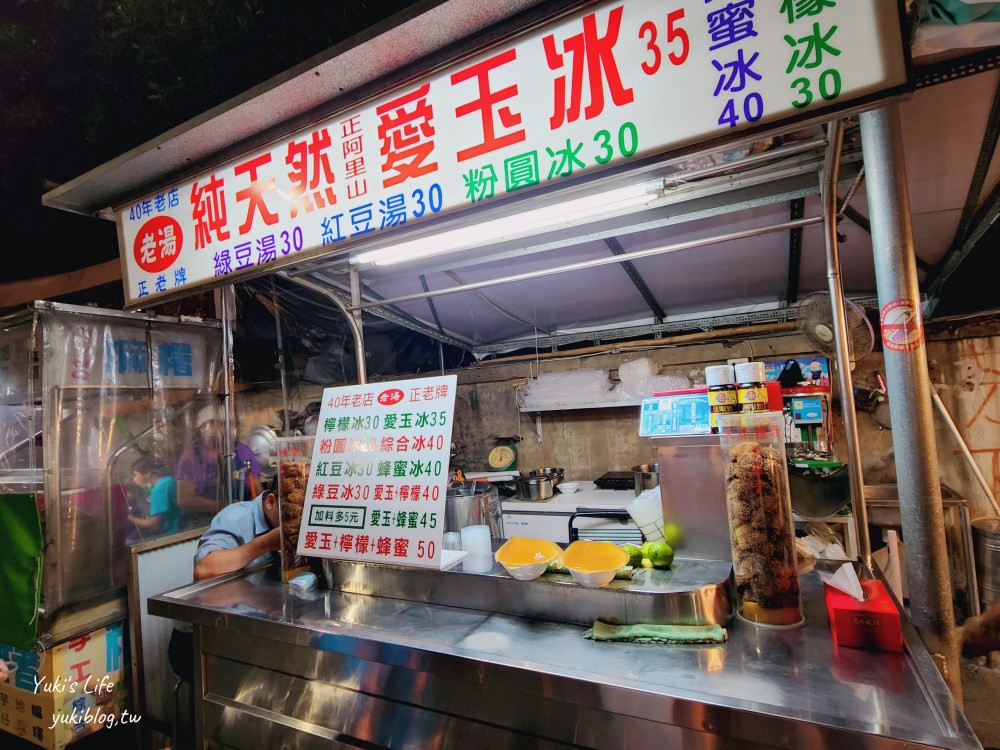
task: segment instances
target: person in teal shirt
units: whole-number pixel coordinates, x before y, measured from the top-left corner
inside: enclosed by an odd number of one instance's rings
[[[149,514],[145,517],[137,516],[130,512],[129,519],[140,532],[151,533],[158,535],[176,533],[179,529],[179,509],[177,503],[177,484],[174,478],[165,474],[161,467],[150,458],[141,458],[132,465],[134,483],[138,486],[149,490]]]

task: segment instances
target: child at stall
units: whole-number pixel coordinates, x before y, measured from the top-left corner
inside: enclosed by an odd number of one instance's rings
[[[138,487],[149,491],[149,515],[145,517],[137,516],[130,511],[129,519],[139,531],[157,534],[176,533],[179,529],[179,511],[177,503],[177,488],[176,481],[172,476],[168,476],[156,462],[149,458],[141,458],[132,465],[133,480]]]

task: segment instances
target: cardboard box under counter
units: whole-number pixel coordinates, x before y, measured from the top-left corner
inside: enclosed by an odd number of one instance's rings
[[[835,646],[902,652],[903,644],[899,611],[884,585],[881,581],[869,579],[860,581],[867,598],[861,601],[828,585],[824,585],[826,604],[832,634]]]

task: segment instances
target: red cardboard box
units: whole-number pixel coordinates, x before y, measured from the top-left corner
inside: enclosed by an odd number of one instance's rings
[[[826,605],[835,645],[859,648],[901,652],[903,644],[899,611],[882,582],[877,580],[865,579],[860,581],[866,595],[865,601],[860,602],[851,596],[826,585],[825,590]]]

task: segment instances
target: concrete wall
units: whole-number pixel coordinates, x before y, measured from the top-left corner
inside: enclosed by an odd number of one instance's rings
[[[586,368],[606,369],[614,381],[620,364],[646,356],[661,365],[661,374],[701,375],[705,366],[736,357],[773,360],[811,356],[815,353],[798,334],[772,337],[667,348],[621,349],[584,357],[561,357],[495,364],[485,363],[460,371],[453,442],[458,450],[453,462],[468,470],[486,470],[489,451],[503,438],[518,436],[519,467],[524,470],[546,466],[564,467],[567,479],[593,479],[610,470],[628,470],[633,465],[655,460],[655,452],[648,439],[638,437],[638,406],[523,413],[517,409],[517,390],[531,378],[543,373]],[[929,335],[928,356],[932,380],[995,494],[1000,488],[1000,331],[956,328]],[[858,412],[865,483],[870,484],[895,482],[891,431],[881,425],[891,423],[885,406],[873,414]],[[970,471],[943,420],[935,414],[942,480],[970,502],[974,516],[990,513],[989,503]],[[241,437],[259,423],[280,428],[281,393],[276,391],[237,394],[237,412]],[[882,354],[875,352],[857,363],[853,375],[855,386],[874,385],[874,372],[884,372]],[[290,410],[297,411],[322,396],[322,386],[298,385],[289,389]],[[847,456],[839,413],[839,402],[835,399],[834,449],[842,459]]]
[[[799,335],[777,335],[740,341],[638,349],[620,348],[584,356],[550,357],[499,363],[484,363],[458,372],[459,382],[453,440],[456,449],[453,463],[469,471],[487,471],[487,457],[494,445],[518,437],[518,466],[524,472],[544,466],[564,467],[566,479],[592,480],[610,470],[628,471],[633,465],[655,461],[655,451],[649,439],[638,437],[639,406],[622,406],[525,413],[518,410],[518,389],[540,373],[590,368],[606,369],[614,382],[621,364],[646,356],[662,366],[661,374],[678,374],[700,379],[706,365],[724,363],[728,358],[747,357],[753,360],[779,360],[814,356],[814,352]],[[1000,492],[1000,323],[946,327],[928,333],[928,356],[931,379],[994,493]],[[884,404],[873,413],[857,411],[865,484],[890,484],[896,481],[890,412]],[[944,420],[935,411],[936,441],[942,481],[970,503],[970,518],[993,514],[992,507],[970,470]],[[242,438],[257,424],[268,424],[280,431],[281,391],[238,393],[237,414]],[[953,523],[947,528],[958,612],[969,612],[961,530]],[[874,353],[857,362],[853,374],[855,388],[875,385],[875,372],[885,373],[882,353]],[[298,385],[289,389],[289,406],[292,413],[321,398],[322,386]],[[848,458],[838,400],[835,393],[833,449],[842,460]],[[873,547],[881,547],[881,540],[873,534]]]

